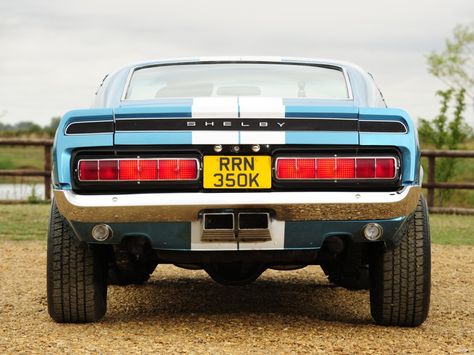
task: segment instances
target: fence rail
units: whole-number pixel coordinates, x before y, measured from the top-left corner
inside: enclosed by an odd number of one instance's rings
[[[444,157],[451,158],[474,158],[474,151],[459,151],[437,150],[421,150],[421,156],[428,158],[428,174],[427,181],[422,187],[427,189],[428,193],[427,203],[431,210],[437,210],[446,212],[453,211],[453,209],[434,207],[435,189],[474,189],[474,183],[440,182],[436,182],[436,158]],[[51,148],[54,142],[50,139],[10,139],[0,138],[0,146],[44,146],[44,170],[27,170],[23,169],[13,170],[0,170],[0,176],[35,176],[44,178],[45,198],[49,200],[51,197]],[[459,213],[465,213],[470,209],[459,209]]]
[[[448,212],[448,209],[440,208],[434,206],[435,192],[436,189],[474,189],[474,183],[470,183],[436,182],[436,158],[442,157],[451,158],[474,158],[474,151],[460,151],[438,150],[421,150],[421,156],[428,158],[428,175],[427,182],[422,185],[422,187],[427,188],[428,192],[427,197],[427,202],[430,210],[436,211],[437,209],[441,212]]]
[[[0,170],[0,176],[14,176],[43,177],[44,179],[45,199],[50,200],[51,198],[51,149],[54,142],[50,139],[10,139],[0,138],[0,146],[43,146],[44,150],[44,170],[16,169],[18,170]]]

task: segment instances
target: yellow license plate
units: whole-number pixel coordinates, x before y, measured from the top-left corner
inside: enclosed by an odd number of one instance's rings
[[[203,182],[204,188],[215,189],[266,189],[271,188],[271,156],[205,156],[203,164]]]

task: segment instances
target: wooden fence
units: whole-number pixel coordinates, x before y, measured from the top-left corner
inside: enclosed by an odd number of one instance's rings
[[[466,209],[438,208],[434,206],[435,189],[474,189],[474,183],[463,183],[441,182],[436,182],[435,176],[436,170],[436,158],[440,157],[457,158],[474,158],[474,151],[455,151],[433,150],[423,150],[420,154],[428,159],[428,175],[427,182],[422,185],[428,190],[427,199],[430,210],[441,212],[470,213],[474,210]],[[44,178],[45,197],[48,201],[51,197],[51,149],[53,142],[49,139],[34,140],[20,139],[6,139],[0,138],[0,150],[2,146],[43,146],[44,150],[44,170],[0,170],[0,176],[35,176]]]
[[[474,209],[451,208],[434,207],[435,193],[435,189],[474,189],[474,183],[470,183],[436,182],[436,158],[440,157],[455,158],[474,158],[474,151],[467,151],[463,150],[457,151],[435,150],[422,150],[421,155],[428,159],[428,171],[427,182],[422,185],[422,187],[427,189],[427,202],[431,212],[464,214],[474,214]]]
[[[0,176],[2,176],[43,177],[44,181],[45,198],[50,201],[51,197],[51,148],[54,142],[50,139],[8,139],[0,138],[0,154],[1,152],[1,146],[42,146],[44,149],[44,166],[43,170],[32,170],[28,169],[6,170],[0,169]]]

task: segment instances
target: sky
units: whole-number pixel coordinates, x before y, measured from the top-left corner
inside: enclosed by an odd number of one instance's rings
[[[130,63],[163,58],[226,55],[296,56],[338,59],[356,63],[373,74],[389,106],[406,109],[415,120],[420,117],[433,118],[439,110],[435,91],[444,87],[440,81],[427,73],[426,55],[433,50],[440,51],[456,24],[474,23],[474,0],[399,0],[395,1],[377,0],[338,1],[302,0],[285,1],[277,0],[200,1],[167,0],[144,1],[100,0],[65,1],[61,0],[0,0],[0,122],[33,121],[41,125],[47,125],[53,116],[60,116],[72,109],[89,107],[100,82],[105,75]],[[474,126],[474,115],[470,112],[465,118]]]

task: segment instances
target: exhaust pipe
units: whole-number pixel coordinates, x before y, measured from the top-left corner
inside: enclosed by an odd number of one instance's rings
[[[203,224],[202,241],[235,241],[235,233],[234,214],[229,212],[219,212],[217,213],[203,213],[202,217],[203,219]]]
[[[239,240],[244,241],[262,241],[271,240],[270,228],[270,214],[267,212],[239,212],[238,215],[238,228],[237,232]]]

